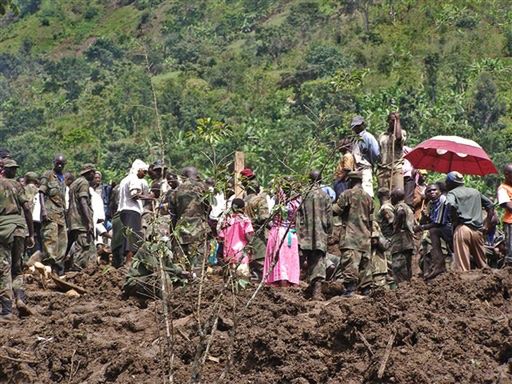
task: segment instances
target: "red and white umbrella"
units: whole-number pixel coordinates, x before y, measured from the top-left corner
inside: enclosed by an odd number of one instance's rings
[[[417,145],[414,149],[404,156],[416,169],[424,169],[431,170],[442,173],[447,173],[451,171],[457,171],[463,174],[478,175],[484,175],[498,173],[492,161],[482,147],[474,141],[456,136],[436,136]]]

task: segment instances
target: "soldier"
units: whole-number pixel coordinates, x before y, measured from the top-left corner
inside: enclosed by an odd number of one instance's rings
[[[403,190],[399,188],[395,188],[391,194],[391,202],[395,208],[395,216],[393,225],[394,229],[391,240],[392,268],[394,277],[397,284],[411,279],[412,275],[412,257],[414,250],[414,226],[415,224],[414,213],[410,207],[404,202],[405,194]]]
[[[388,257],[388,250],[390,242],[382,233],[379,224],[375,221],[372,222],[371,247],[371,266],[373,285],[376,287],[389,288],[394,286],[394,281],[392,275],[391,268],[389,268]]]
[[[363,173],[359,171],[349,172],[349,177],[351,189],[342,193],[337,201],[333,206],[333,213],[342,217],[342,228],[340,240],[341,260],[336,272],[335,273],[336,278],[342,280],[345,287],[345,295],[351,295],[358,287],[364,290],[368,288],[371,284],[370,255],[370,242],[372,225],[373,201],[369,194],[363,190],[362,183]]]
[[[270,217],[270,212],[267,200],[267,194],[261,191],[259,184],[256,180],[251,180],[244,187],[247,194],[245,200],[245,212],[252,222],[255,234],[249,244],[251,248],[251,258],[250,265],[251,269],[257,276],[258,280],[262,279],[263,268],[266,250],[267,238],[266,228],[265,226]]]
[[[378,190],[377,195],[380,203],[380,207],[378,213],[377,211],[376,220],[382,233],[386,239],[390,240],[393,233],[394,211],[395,210],[390,200],[390,192],[388,188],[383,187]]]
[[[71,261],[72,268],[80,270],[86,267],[95,258],[95,250],[93,244],[94,233],[93,212],[91,202],[91,198],[90,187],[95,175],[95,167],[91,164],[85,164],[80,171],[80,176],[70,185],[70,196],[68,218],[71,234],[74,241],[69,254]]]
[[[44,173],[40,181],[40,185],[39,189],[40,195],[42,231],[43,249],[43,262],[48,263],[57,274],[62,275],[64,271],[64,262],[67,246],[67,232],[65,216],[66,187],[63,172],[66,162],[64,155],[57,155],[54,159],[54,168]]]
[[[315,170],[311,172],[309,177],[312,184],[311,190],[305,194],[303,202],[299,208],[298,217],[298,226],[297,230],[299,241],[299,245],[307,261],[307,273],[309,285],[313,300],[322,300],[321,284],[326,278],[326,265],[325,260],[327,249],[328,238],[332,232],[333,228],[332,201],[330,197],[321,189],[321,176],[320,172]]]
[[[170,211],[174,213],[173,221],[174,234],[176,242],[175,254],[180,258],[186,258],[186,260],[192,268],[198,267],[205,256],[207,237],[210,232],[210,228],[208,224],[208,215],[210,208],[208,200],[206,185],[198,180],[198,173],[196,168],[192,167],[187,167],[182,170],[182,175],[183,181],[170,196]]]
[[[2,307],[0,314],[0,321],[12,320],[12,303],[13,293],[16,300],[16,305],[21,316],[33,314],[25,305],[25,294],[23,289],[22,260],[25,243],[29,247],[33,247],[34,241],[33,222],[28,200],[21,185],[15,179],[17,164],[13,159],[5,159],[3,163],[4,169],[4,178],[0,179],[0,303]],[[26,241],[27,232],[28,228],[28,238]]]

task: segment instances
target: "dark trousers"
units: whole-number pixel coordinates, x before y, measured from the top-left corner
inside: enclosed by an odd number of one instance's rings
[[[503,228],[504,228],[506,243],[507,252],[506,256],[506,260],[507,264],[508,264],[512,263],[512,224],[510,224],[504,223]]]
[[[429,230],[429,234],[432,248],[430,254],[425,255],[424,264],[424,274],[425,276],[433,272],[437,274],[445,271],[445,256],[442,250],[441,239],[445,241],[449,252],[453,253],[453,231],[451,225],[446,225],[441,227],[434,227]]]
[[[303,255],[306,259],[307,267],[307,277],[309,284],[316,280],[326,280],[326,271],[325,252],[318,250],[302,250]]]

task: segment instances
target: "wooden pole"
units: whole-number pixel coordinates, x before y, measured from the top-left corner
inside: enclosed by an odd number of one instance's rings
[[[234,178],[234,180],[235,197],[240,198],[242,198],[244,189],[243,188],[240,181],[240,173],[245,167],[245,156],[244,152],[238,151],[236,151],[235,154]]]

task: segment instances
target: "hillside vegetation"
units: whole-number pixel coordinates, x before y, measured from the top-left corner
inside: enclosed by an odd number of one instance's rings
[[[27,170],[43,170],[57,151],[69,156],[70,169],[77,169],[82,162],[94,162],[111,177],[119,176],[136,156],[152,161],[162,157],[174,168],[193,163],[209,174],[221,170],[235,149],[247,152],[247,161],[268,181],[274,173],[303,173],[308,166],[334,165],[333,143],[347,132],[349,120],[356,112],[366,117],[373,134],[383,131],[388,111],[399,110],[411,145],[437,134],[455,134],[478,140],[499,166],[508,161],[512,132],[512,122],[507,111],[512,99],[510,80],[512,65],[512,8],[508,0],[427,1],[399,0],[320,0],[292,1],[246,0],[132,0],[18,0],[20,15],[6,14],[0,21],[0,141]]]

